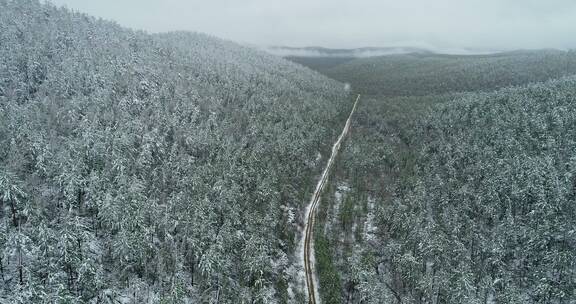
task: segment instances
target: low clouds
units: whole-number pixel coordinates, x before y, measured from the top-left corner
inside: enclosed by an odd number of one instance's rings
[[[123,25],[153,32],[176,30],[199,31],[240,42],[262,45],[278,45],[301,46],[317,45],[338,48],[353,48],[367,46],[412,46],[407,44],[415,41],[440,48],[495,49],[539,48],[576,48],[576,42],[573,38],[576,34],[576,1],[568,0],[343,0],[246,0],[242,1],[224,0],[201,1],[197,0],[52,0],[54,4],[63,5],[97,16],[114,20]]]

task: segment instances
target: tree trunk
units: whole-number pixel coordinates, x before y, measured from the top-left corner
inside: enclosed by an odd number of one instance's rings
[[[69,291],[73,292],[73,280],[74,280],[71,266],[69,263],[67,266],[68,278],[67,282],[68,288]]]
[[[0,273],[2,277],[2,280],[4,283],[5,279],[4,274],[4,270],[2,257],[0,254]]]
[[[219,281],[218,279],[218,287],[216,297],[216,304],[219,304],[220,288]]]
[[[195,265],[195,261],[194,256],[192,253],[191,260],[190,270],[191,280],[191,285],[194,286],[194,281]]]
[[[348,304],[352,302],[354,293],[356,289],[355,290],[355,286],[354,282],[350,282],[347,287],[347,296],[346,303]]]
[[[17,266],[19,274],[19,281],[20,285],[24,285],[23,274],[22,254],[22,251],[20,247],[18,249],[18,266]]]
[[[79,254],[80,252],[79,258],[80,256],[80,261],[83,261],[82,246],[81,240],[79,237],[77,240],[78,250]]]
[[[82,215],[83,206],[84,198],[84,193],[83,189],[80,188],[78,191],[77,195],[78,213],[80,215]]]
[[[9,200],[10,202],[10,204],[12,215],[13,226],[16,227],[18,227],[18,216],[16,207],[13,200]]]

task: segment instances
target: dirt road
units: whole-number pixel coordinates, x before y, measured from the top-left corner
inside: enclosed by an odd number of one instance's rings
[[[313,232],[316,209],[319,203],[321,194],[327,182],[329,174],[342,143],[350,128],[351,119],[356,109],[360,96],[358,95],[342,132],[333,146],[330,157],[312,196],[312,198],[307,209],[307,213],[305,219],[305,232],[303,245],[304,247],[303,263],[304,265],[309,303],[313,304],[320,303],[316,282],[317,282],[315,267],[313,256],[314,252]]]

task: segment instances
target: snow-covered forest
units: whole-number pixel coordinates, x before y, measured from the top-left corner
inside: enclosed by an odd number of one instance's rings
[[[576,296],[576,245],[574,238],[576,223],[575,186],[576,152],[576,79],[570,78],[521,88],[509,89],[487,94],[473,94],[436,106],[415,123],[404,139],[410,150],[376,153],[380,158],[371,177],[388,179],[368,183],[368,188],[355,194],[356,202],[361,203],[368,195],[377,200],[375,221],[377,240],[368,240],[349,257],[350,275],[361,297],[372,303],[572,303]],[[361,151],[354,151],[362,165]],[[354,172],[354,166],[346,161],[345,165]],[[351,149],[363,147],[352,144]]]
[[[330,187],[326,192],[319,215],[317,250],[322,258],[319,270],[325,303],[574,303],[576,296],[576,81],[574,74],[574,52],[536,51],[485,56],[406,55],[354,60],[331,69],[332,76],[372,93],[364,96]],[[391,88],[391,84],[403,85]]]
[[[287,298],[288,267],[292,265],[299,212],[305,203],[302,190],[319,170],[314,163],[318,153],[328,149],[339,130],[331,127],[345,117],[350,102],[342,85],[308,69],[267,54],[201,34],[185,33],[152,34],[125,29],[115,24],[34,0],[0,0],[0,303],[258,303],[272,303]]]
[[[576,51],[546,50],[533,50],[531,51],[515,51],[486,55],[409,54],[356,59],[336,66],[318,69],[323,73],[335,79],[352,83],[356,89],[365,94],[383,96],[418,96],[466,91],[491,90],[533,82],[538,82],[560,77],[576,74]]]
[[[451,303],[495,304],[499,303],[576,304],[576,52],[550,49],[464,55],[449,55],[407,48],[405,53],[376,57],[334,56],[291,57],[292,62],[263,51],[264,46],[244,45],[203,34],[183,31],[150,34],[39,0],[0,0],[0,304],[39,303],[316,303],[315,294],[322,303],[444,304]],[[276,6],[254,6],[247,10],[284,12]],[[330,54],[353,51],[319,48]],[[222,15],[243,11],[226,8]]]

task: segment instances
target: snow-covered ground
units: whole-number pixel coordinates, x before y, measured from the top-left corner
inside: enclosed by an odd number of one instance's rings
[[[375,200],[374,198],[369,196],[368,199],[368,211],[365,223],[364,224],[364,239],[367,241],[371,241],[375,240],[376,236],[375,234],[377,229],[377,228],[374,223],[375,213]]]
[[[327,235],[331,232],[331,228],[338,224],[337,222],[340,209],[345,194],[351,190],[350,186],[346,183],[341,183],[337,188],[337,189],[334,193],[334,202],[332,205],[332,209],[329,213],[324,224],[324,234]]]
[[[313,294],[314,298],[309,302],[314,303],[320,303],[319,288],[318,278],[315,269],[314,244],[313,230],[315,219],[315,213],[320,202],[320,197],[328,180],[330,172],[343,141],[347,134],[351,124],[351,120],[361,95],[358,95],[346,122],[342,132],[332,147],[331,154],[322,173],[317,183],[310,202],[306,208],[304,218],[304,227],[302,233],[303,236],[299,248],[299,254],[301,254],[305,280],[307,284],[308,294]],[[311,286],[313,289],[309,290]]]

